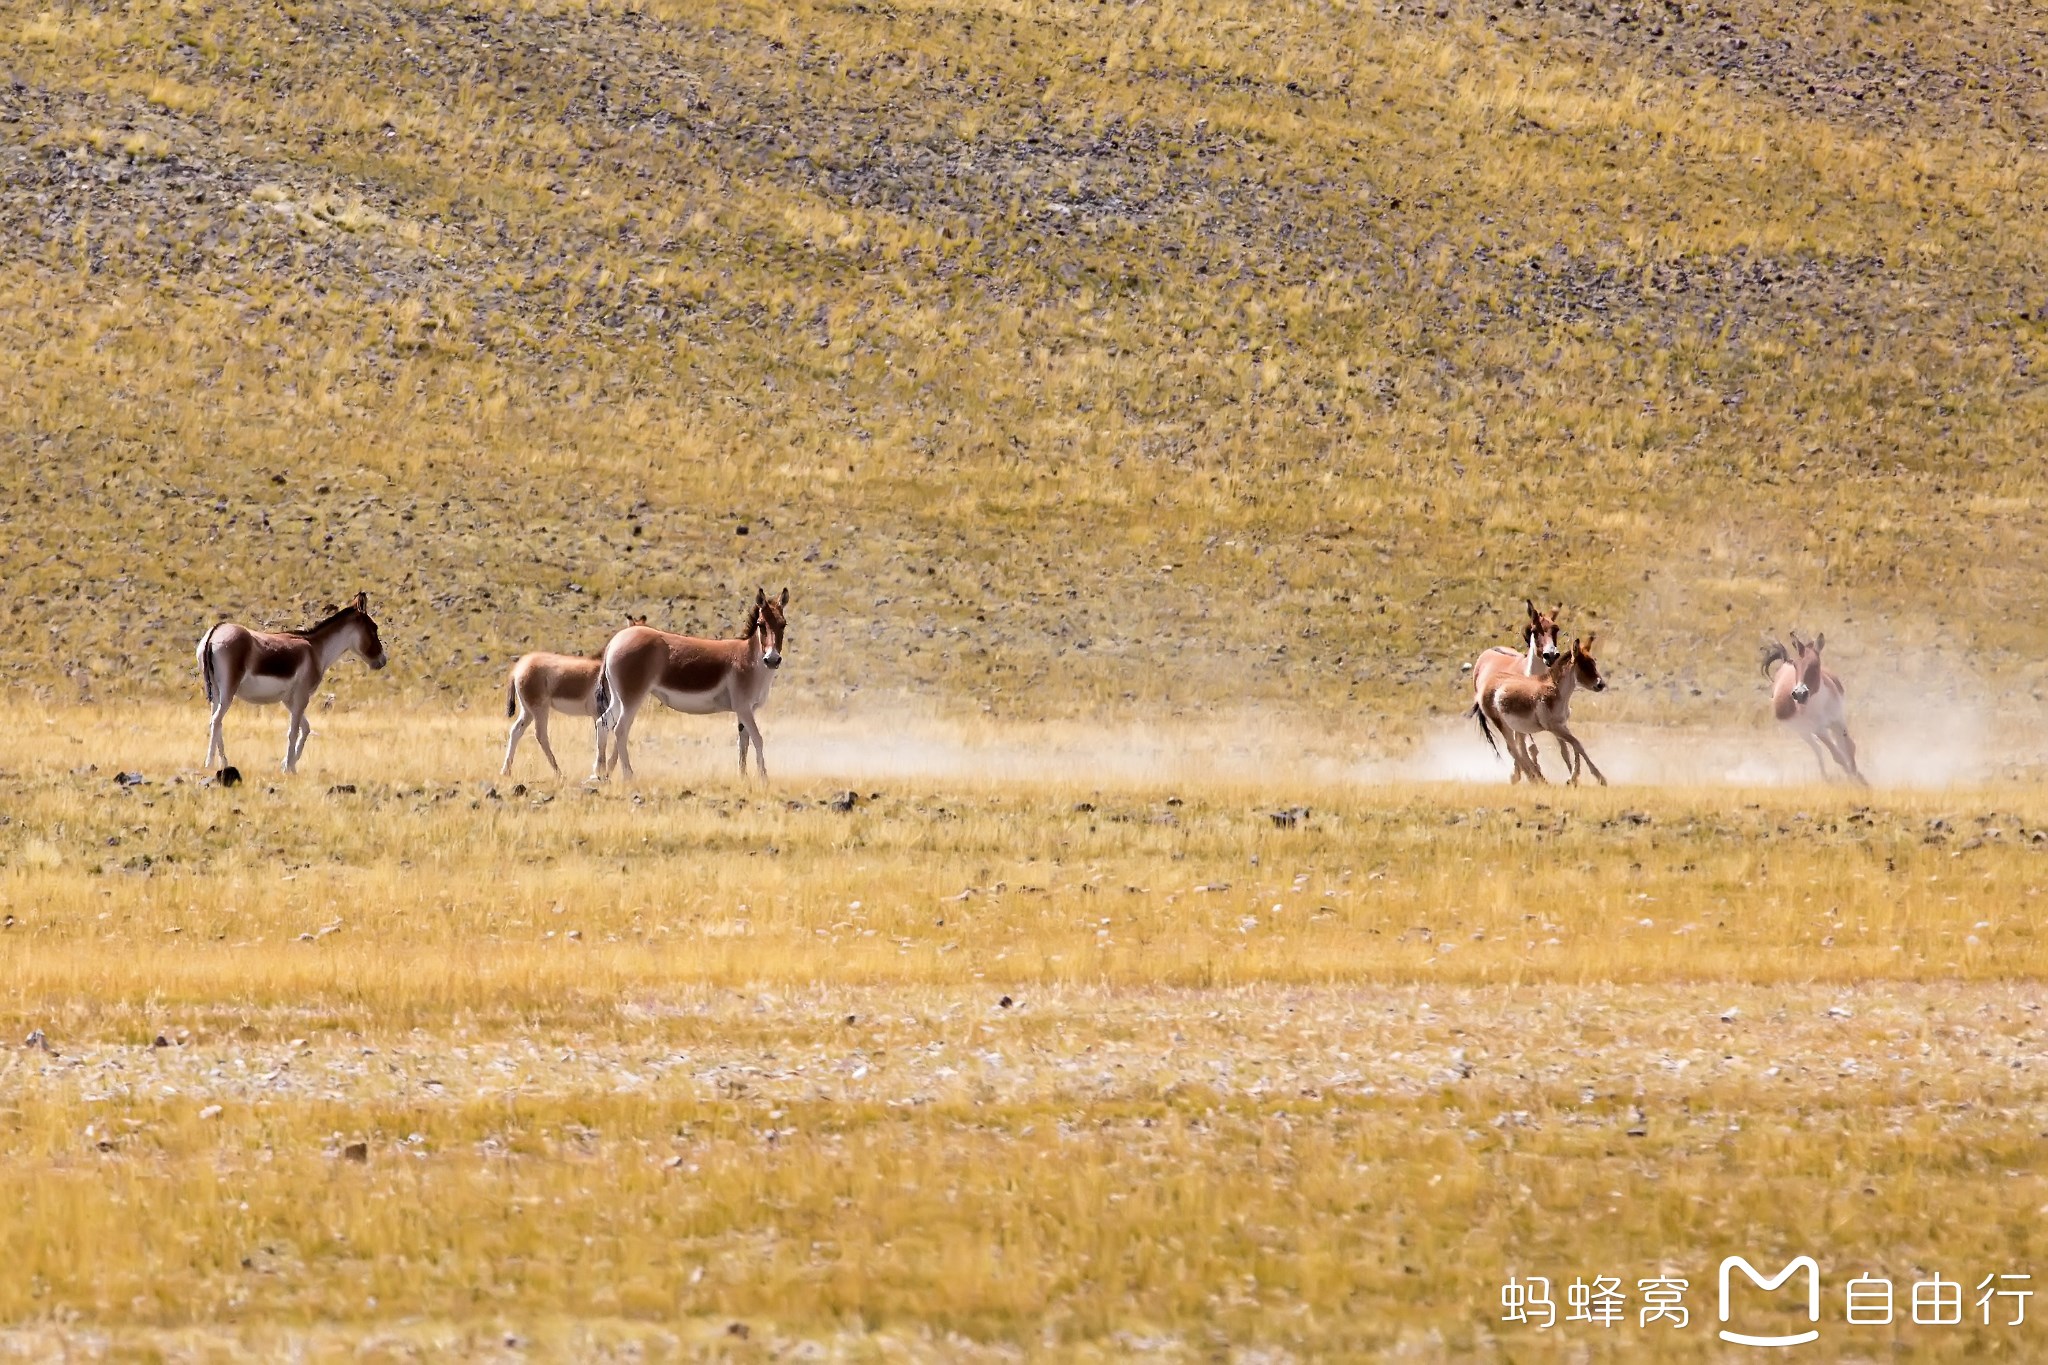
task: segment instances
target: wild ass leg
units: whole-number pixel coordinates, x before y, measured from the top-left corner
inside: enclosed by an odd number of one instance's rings
[[[1837,724],[1831,734],[1825,737],[1838,763],[1849,777],[1861,785],[1869,785],[1857,766],[1855,746],[1844,725]]]
[[[1579,779],[1581,766],[1576,752],[1560,738],[1559,743],[1560,752],[1567,769],[1569,783],[1576,784]],[[1530,747],[1534,748],[1533,738]]]
[[[534,713],[533,724],[534,736],[556,777],[561,777],[561,768],[552,750],[548,736],[548,712],[545,707]]]
[[[625,781],[631,782],[636,780],[631,764],[628,749],[628,736],[637,712],[637,707],[629,703],[623,709],[613,733],[610,758],[604,758],[601,742],[599,748],[599,766],[592,776],[600,779],[606,776],[611,766],[618,766]]]
[[[1497,724],[1511,764],[1511,784],[1525,780],[1525,760],[1519,734]]]
[[[1522,781],[1526,777],[1535,782],[1544,781],[1539,768],[1530,777],[1531,762],[1525,736],[1508,726],[1500,712],[1483,696],[1474,706],[1481,719],[1483,733],[1491,734],[1497,732],[1511,762],[1511,783]]]
[[[232,701],[232,695],[222,686],[220,700],[214,705],[211,713],[207,754],[203,767],[211,771],[216,751],[223,767],[227,766],[224,739],[224,718]]]
[[[765,744],[756,719],[750,710],[739,715],[738,723],[741,775],[745,778],[747,770],[747,751],[750,738],[755,751],[757,771],[764,784],[768,778],[765,761]]]
[[[532,716],[522,701],[519,705],[518,713],[511,727],[500,776],[509,776],[512,770],[513,759],[522,736],[532,720]]]
[[[1809,732],[1802,735],[1815,757],[1821,779],[1825,782],[1830,780],[1826,761],[1827,749],[1818,736]]]
[[[1582,743],[1564,725],[1559,725],[1551,731],[1558,736],[1561,746],[1569,746],[1569,751],[1575,752],[1580,765],[1570,775],[1569,782],[1574,785],[1578,784],[1580,770],[1591,771],[1602,786],[1609,785],[1608,781],[1593,762]]]
[[[288,723],[286,741],[286,753],[282,768],[288,774],[295,773],[298,760],[303,744],[301,729],[304,723],[302,713],[296,704],[288,702],[287,707]]]
[[[1518,766],[1518,772],[1533,784],[1548,785],[1548,778],[1542,773],[1534,736],[1502,726],[1508,737],[1511,754]]]
[[[601,715],[594,720],[595,763],[596,769],[602,770],[606,763],[606,737],[607,733]]]

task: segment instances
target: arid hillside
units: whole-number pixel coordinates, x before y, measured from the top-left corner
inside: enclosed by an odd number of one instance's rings
[[[334,687],[495,706],[503,665],[526,647],[594,649],[632,611],[680,628],[731,630],[756,583],[793,589],[790,690],[824,706],[887,692],[1020,719],[1248,703],[1411,721],[1459,706],[1459,662],[1510,631],[1525,593],[1567,603],[1566,625],[1600,630],[1613,719],[1694,721],[1756,695],[1755,648],[1765,630],[1822,629],[1851,683],[1948,671],[2032,717],[2045,672],[2042,428],[2048,424],[2048,21],[2025,3],[1543,5],[1014,4],[266,4],[213,2],[14,10],[0,46],[0,676],[58,702],[193,690],[192,642],[218,613],[286,625],[366,587],[395,663]]]

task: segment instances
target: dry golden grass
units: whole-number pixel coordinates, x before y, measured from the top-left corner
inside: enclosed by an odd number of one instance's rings
[[[287,625],[362,585],[383,612],[404,691],[484,697],[525,648],[592,648],[631,611],[687,628],[728,629],[755,582],[792,583],[818,688],[899,691],[1024,719],[1249,700],[1369,710],[1404,725],[1457,701],[1456,664],[1507,632],[1523,593],[1559,598],[1605,639],[1649,719],[1689,719],[1750,696],[1760,633],[1826,626],[1852,682],[1909,653],[2034,709],[2044,643],[2033,614],[1958,607],[2027,597],[2047,566],[2037,449],[2048,333],[2040,129],[2048,109],[2024,14],[1992,5],[1763,7],[1403,12],[1221,1],[1191,6],[614,5],[57,8],[20,18],[0,132],[1,210],[18,249],[0,264],[0,385],[12,412],[0,482],[10,584],[0,668],[55,700],[184,690],[189,643],[219,611]]]
[[[1510,1360],[1562,1346],[1625,1358],[1711,1359],[1712,1272],[1722,1254],[1820,1255],[1834,1296],[1852,1273],[1980,1275],[2038,1257],[2041,943],[2033,914],[2048,873],[2048,808],[2031,788],[1940,794],[1312,785],[1307,822],[1284,830],[1267,817],[1301,782],[889,779],[840,813],[822,775],[765,789],[659,748],[638,790],[495,778],[500,722],[456,714],[325,712],[299,778],[265,777],[253,752],[276,726],[230,726],[250,781],[226,791],[178,769],[204,735],[194,706],[19,713],[0,791],[0,1037],[49,1041],[0,1053],[0,1102],[16,1157],[0,1176],[14,1274],[0,1279],[1,1343],[25,1357],[93,1341],[180,1358],[543,1354],[579,1358],[668,1353],[1206,1358],[1216,1351]],[[1507,1274],[1652,1276],[1665,1267],[1692,1280],[1690,1330],[1577,1328],[1549,1344],[1495,1319]],[[1944,1360],[2015,1348],[2015,1330],[1902,1328],[1903,1358]],[[1830,1307],[1833,1351],[1885,1348]],[[792,749],[814,721],[791,717],[770,735]]]

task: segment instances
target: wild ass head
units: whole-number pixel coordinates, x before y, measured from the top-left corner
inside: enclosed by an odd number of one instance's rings
[[[1814,691],[1820,689],[1822,671],[1821,656],[1825,641],[1824,633],[1817,635],[1811,643],[1802,639],[1794,630],[1790,635],[1793,651],[1789,659],[1796,671],[1797,680],[1791,693],[1794,702],[1804,704]]]
[[[1605,690],[1607,685],[1592,651],[1598,633],[1588,634],[1583,643],[1575,638],[1566,661],[1575,674],[1577,685],[1597,692]]]
[[[310,629],[285,632],[308,639],[340,637],[342,650],[354,649],[373,669],[385,668],[387,661],[375,621],[368,614],[366,593],[359,591],[347,606],[330,610],[330,614]]]
[[[1533,643],[1543,664],[1547,666],[1555,664],[1559,657],[1557,617],[1561,614],[1563,604],[1559,604],[1546,614],[1534,607],[1533,600],[1525,599],[1528,620],[1523,629],[1523,641],[1525,649]]]
[[[783,589],[779,600],[769,598],[763,589],[757,587],[757,597],[750,617],[746,638],[751,640],[758,631],[762,638],[762,662],[771,669],[780,668],[786,623],[785,612],[789,597],[788,588]]]

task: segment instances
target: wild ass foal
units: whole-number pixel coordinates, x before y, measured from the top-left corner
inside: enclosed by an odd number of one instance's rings
[[[525,654],[512,666],[507,683],[507,717],[513,719],[500,776],[509,775],[518,744],[529,726],[557,778],[562,771],[547,737],[550,712],[599,719],[598,691],[602,670],[602,655],[569,655],[542,651]],[[605,733],[602,725],[595,725],[596,765],[604,765]],[[646,616],[628,617],[628,626],[645,626]]]
[[[1475,710],[1484,716],[1489,694],[1501,679],[1510,676],[1536,676],[1540,671],[1555,663],[1559,655],[1557,619],[1563,609],[1560,603],[1548,615],[1535,608],[1531,599],[1524,599],[1528,618],[1523,627],[1524,652],[1520,653],[1502,646],[1493,646],[1482,652],[1472,667],[1475,690]],[[1521,780],[1526,768],[1533,766],[1533,760],[1526,750],[1523,736],[1502,726],[1503,737],[1509,748],[1513,769],[1512,782]]]
[[[1794,631],[1791,636],[1793,651],[1773,640],[1764,647],[1762,659],[1763,674],[1772,681],[1774,716],[1800,734],[1814,753],[1824,781],[1828,777],[1826,755],[1832,754],[1843,771],[1856,782],[1868,786],[1856,763],[1856,747],[1846,728],[1845,690],[1839,678],[1821,665],[1821,654],[1825,640],[1824,632],[1808,643]]]
[[[382,669],[387,661],[374,620],[368,615],[366,594],[359,592],[352,602],[306,630],[277,632],[251,630],[231,622],[216,623],[199,643],[197,655],[211,711],[209,743],[204,767],[212,768],[216,751],[225,766],[223,722],[230,705],[238,698],[254,704],[283,703],[289,715],[284,772],[293,773],[311,729],[304,714],[326,671],[343,653],[354,650],[374,669]]]
[[[1575,639],[1570,650],[1538,676],[1509,676],[1499,679],[1484,700],[1473,709],[1491,746],[1493,739],[1489,719],[1508,735],[1526,738],[1526,755],[1512,749],[1510,756],[1519,764],[1526,762],[1526,774],[1532,782],[1545,782],[1537,761],[1535,736],[1546,731],[1556,736],[1566,761],[1571,785],[1579,781],[1581,767],[1592,772],[1604,787],[1607,781],[1568,726],[1571,696],[1580,685],[1599,692],[1607,687],[1591,651],[1596,636],[1589,636],[1583,643]]]
[[[755,714],[765,704],[775,670],[781,666],[788,592],[785,587],[778,602],[758,588],[745,633],[737,639],[715,640],[673,634],[644,626],[632,626],[614,636],[604,650],[599,688],[600,725],[613,733],[610,761],[601,759],[592,777],[602,778],[614,762],[630,781],[634,776],[628,751],[628,735],[640,708],[650,695],[679,712],[703,715],[730,712],[738,717],[740,773],[745,777],[750,740],[757,753],[761,777],[766,780],[765,747]]]

